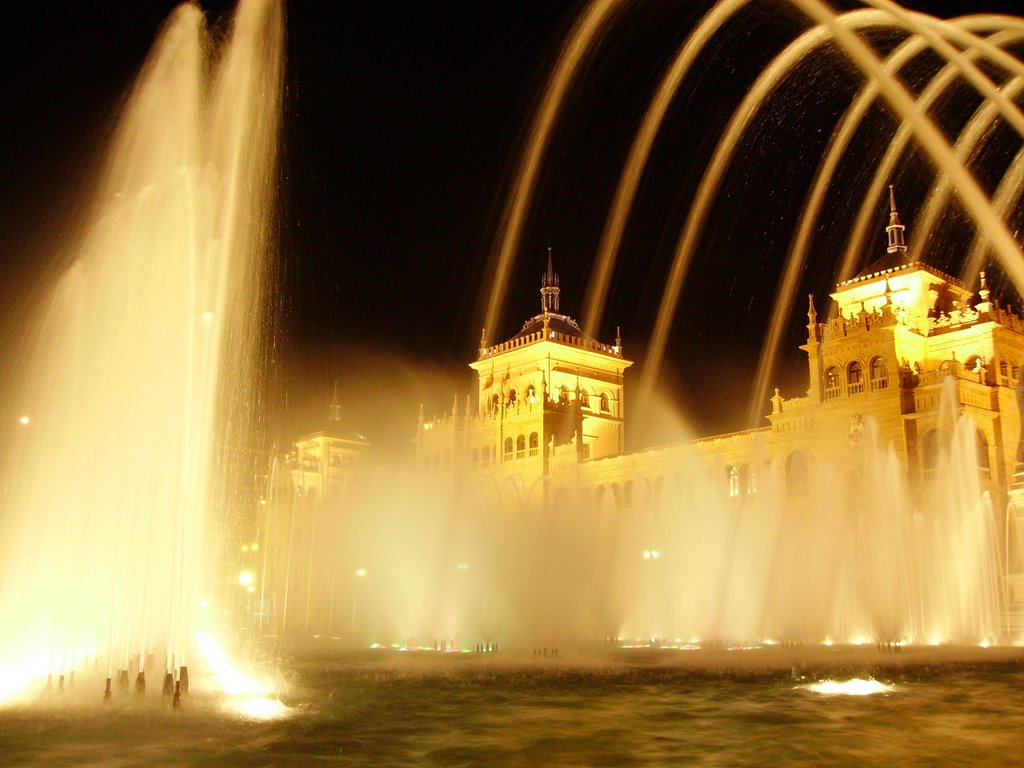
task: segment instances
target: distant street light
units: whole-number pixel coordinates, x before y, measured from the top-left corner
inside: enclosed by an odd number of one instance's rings
[[[358,597],[359,585],[361,581],[366,575],[367,571],[363,568],[359,568],[354,572],[357,579],[353,594],[352,612],[350,626],[350,632],[354,637],[358,602]]]

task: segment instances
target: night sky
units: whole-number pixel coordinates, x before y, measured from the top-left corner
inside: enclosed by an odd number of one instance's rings
[[[339,379],[347,428],[368,434],[386,452],[402,452],[412,436],[419,402],[429,415],[449,409],[454,392],[469,392],[489,254],[496,249],[505,199],[534,108],[566,34],[584,4],[575,2],[296,2],[289,4],[280,242],[283,360],[275,391],[275,428],[283,439],[320,427],[333,380]],[[3,120],[0,144],[0,280],[5,287],[0,348],[9,360],[31,306],[46,286],[57,244],[70,224],[123,96],[173,2],[84,2],[66,7],[5,4],[0,12]],[[824,142],[857,80],[833,55],[795,71],[743,147],[719,197],[684,292],[661,382],[699,433],[742,428],[757,355],[785,249]],[[563,311],[578,317],[592,260],[623,159],[661,72],[708,2],[638,2],[615,23],[574,91],[553,142],[528,221],[501,327],[487,330],[491,343],[510,337],[539,306],[538,283],[550,245],[561,277]],[[609,340],[621,325],[627,356],[641,360],[687,206],[724,124],[761,67],[807,24],[781,2],[762,2],[724,31],[677,100],[659,140],[627,231],[600,338]],[[885,142],[883,115],[829,199],[830,220],[840,221],[866,182],[862,172]],[[820,257],[807,269],[801,296],[814,292],[824,313],[841,228],[823,223],[816,241]],[[927,164],[917,153],[901,164],[896,180],[910,237],[915,213],[931,180]],[[806,307],[800,302],[777,379],[787,397],[804,394],[807,375],[798,349]],[[917,1],[905,5],[946,17],[972,12],[1023,13],[1020,0]],[[943,117],[953,126],[977,105],[963,93]],[[872,259],[884,245],[885,201],[881,201]],[[900,37],[881,33],[871,39],[880,50],[891,48]],[[205,4],[213,20],[231,4]],[[938,259],[956,270],[956,247]],[[950,215],[950,242],[956,242],[956,212]]]

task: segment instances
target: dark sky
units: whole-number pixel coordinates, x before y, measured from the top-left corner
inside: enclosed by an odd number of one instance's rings
[[[478,303],[512,174],[537,100],[567,32],[583,2],[296,2],[288,6],[288,66],[281,197],[285,367],[279,388],[285,432],[315,427],[335,378],[341,381],[346,419],[381,443],[404,445],[420,401],[430,414],[449,408],[454,391],[469,389],[468,363],[479,341]],[[5,4],[0,12],[3,120],[0,141],[0,279],[5,287],[3,350],[13,345],[48,263],[115,115],[116,107],[173,2],[84,0],[69,6]],[[832,57],[797,71],[741,151],[714,210],[674,326],[663,382],[700,431],[739,429],[783,250],[839,103],[856,82]],[[708,2],[638,2],[613,26],[575,91],[551,149],[528,222],[502,327],[488,332],[491,342],[510,336],[538,307],[538,282],[549,244],[562,279],[563,310],[578,316],[593,255],[623,158],[660,73]],[[766,60],[805,25],[779,2],[762,2],[723,33],[670,113],[628,229],[601,337],[608,340],[621,324],[628,355],[641,357],[689,199],[728,116]],[[1023,13],[1020,0],[915,1],[907,6],[944,16],[984,11]],[[804,320],[802,305],[785,343],[789,355],[777,379],[789,396],[801,395],[807,382],[796,347]],[[908,225],[931,178],[918,155],[902,164],[898,175]],[[829,243],[842,237],[821,226],[820,263],[808,269],[803,293],[827,294],[832,279]],[[851,170],[828,206],[837,221],[865,182]],[[896,36],[878,35],[877,47],[893,46]],[[884,235],[884,201],[879,201],[879,239]],[[205,6],[216,19],[229,3]]]

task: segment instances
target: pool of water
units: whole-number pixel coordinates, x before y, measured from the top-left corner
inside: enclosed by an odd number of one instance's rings
[[[897,660],[890,655],[872,661],[863,654],[830,664],[793,653],[764,664],[720,656],[677,663],[659,652],[613,655],[598,660],[536,659],[529,654],[412,655],[316,652],[293,657],[283,663],[282,715],[269,719],[243,714],[223,697],[193,692],[177,710],[158,695],[116,694],[112,703],[82,701],[83,680],[67,698],[54,694],[0,709],[0,765],[13,765],[468,766],[887,765],[1007,765],[1024,758],[1024,655],[1009,654],[996,661]],[[889,685],[889,690],[871,695],[825,695],[811,690],[810,682],[851,677],[873,678]]]

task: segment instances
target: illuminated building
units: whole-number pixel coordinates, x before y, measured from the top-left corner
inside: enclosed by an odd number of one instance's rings
[[[337,614],[335,597],[338,581],[345,575],[338,572],[339,541],[343,541],[344,518],[337,513],[344,497],[353,495],[350,480],[371,444],[364,436],[343,430],[337,383],[335,383],[325,429],[299,437],[281,468],[271,480],[268,530],[271,544],[267,565],[267,580],[275,599],[274,610],[279,629],[332,634],[344,625],[343,617]]]
[[[776,389],[764,427],[626,454],[623,438],[628,413],[623,374],[631,364],[623,355],[621,339],[607,345],[588,337],[572,319],[560,313],[558,277],[549,264],[541,284],[541,310],[513,338],[493,346],[482,341],[477,360],[469,364],[477,376],[477,402],[436,419],[420,419],[416,442],[419,473],[453,473],[503,505],[543,504],[553,511],[575,500],[581,508],[630,512],[667,510],[666,497],[687,497],[699,483],[737,504],[769,486],[784,497],[792,514],[816,514],[839,498],[853,505],[872,496],[865,489],[878,446],[892,447],[908,486],[924,509],[943,487],[938,483],[942,456],[948,453],[956,415],[966,415],[973,423],[979,490],[1000,519],[998,555],[1008,576],[1009,605],[1017,623],[1024,598],[1019,540],[1024,492],[1012,489],[1020,421],[1014,391],[1024,350],[1024,322],[1012,309],[992,300],[982,272],[977,299],[959,281],[922,262],[908,259],[905,230],[892,200],[885,253],[861,273],[836,285],[830,317],[822,323],[810,296],[805,345],[810,384],[804,396],[786,398]],[[830,467],[831,487],[823,488],[819,467]],[[944,388],[956,406],[942,410]],[[868,444],[869,423],[878,437]]]

